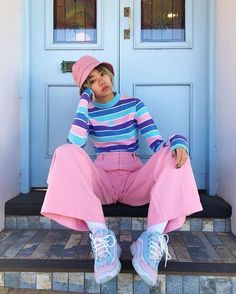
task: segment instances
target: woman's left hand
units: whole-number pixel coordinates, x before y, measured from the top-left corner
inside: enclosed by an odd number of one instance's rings
[[[176,157],[176,168],[180,168],[187,160],[188,159],[188,155],[187,151],[183,148],[178,148],[173,151],[172,152],[172,157]]]

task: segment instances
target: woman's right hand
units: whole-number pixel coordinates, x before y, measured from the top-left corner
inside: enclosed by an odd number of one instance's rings
[[[91,101],[95,100],[95,96],[94,93],[91,88],[85,88],[82,93],[81,95],[82,97],[85,93],[85,97],[88,98],[85,100]]]

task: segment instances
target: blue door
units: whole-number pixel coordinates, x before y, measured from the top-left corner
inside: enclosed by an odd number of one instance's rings
[[[181,133],[186,135],[190,142],[190,153],[195,176],[200,189],[205,188],[206,166],[206,26],[207,5],[205,0],[164,0],[139,0],[135,1],[127,0],[92,0],[88,1],[72,0],[31,1],[31,125],[30,133],[31,143],[31,187],[45,187],[47,175],[53,153],[56,147],[65,143],[70,125],[79,99],[78,90],[75,86],[70,73],[63,73],[61,66],[62,61],[73,61],[86,54],[90,54],[101,60],[112,62],[115,69],[115,90],[125,94],[138,96],[143,99],[158,125],[163,136],[166,140],[172,133]],[[148,159],[152,153],[141,137],[141,145],[140,154],[144,161]],[[87,150],[91,157],[95,157],[93,149],[89,144]]]

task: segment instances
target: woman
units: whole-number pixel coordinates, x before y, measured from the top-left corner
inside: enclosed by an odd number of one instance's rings
[[[170,257],[168,250],[168,232],[178,229],[184,224],[186,216],[202,209],[188,154],[188,144],[186,138],[180,135],[174,135],[167,141],[163,140],[150,114],[142,101],[138,98],[128,97],[113,92],[113,81],[114,71],[112,65],[106,62],[101,62],[90,56],[83,56],[73,65],[72,73],[81,95],[75,118],[71,127],[68,138],[68,144],[61,146],[55,151],[48,178],[48,188],[41,213],[45,216],[75,230],[90,230],[91,243],[95,259],[94,268],[96,283],[105,283],[118,274],[121,268],[119,259],[121,251],[114,232],[110,230],[106,226],[102,209],[102,204],[121,203],[137,206],[149,203],[149,209],[147,219],[147,230],[131,245],[132,263],[137,273],[151,286],[155,285],[157,281],[158,264],[165,254],[166,263]],[[143,165],[138,155],[138,130],[144,136],[151,149],[156,153]],[[94,163],[82,148],[86,143],[88,135],[91,137],[97,156]]]

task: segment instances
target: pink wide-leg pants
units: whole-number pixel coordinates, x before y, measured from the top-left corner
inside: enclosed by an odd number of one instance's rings
[[[44,202],[41,210],[41,214],[63,225],[73,229],[83,231],[89,229],[84,221],[90,221],[98,223],[105,223],[102,207],[102,204],[110,204],[118,202],[134,206],[143,205],[149,203],[148,220],[148,226],[168,221],[165,229],[165,233],[172,231],[181,227],[184,223],[186,216],[198,211],[202,210],[202,208],[189,159],[181,168],[177,169],[169,147],[163,148],[152,156],[144,165],[135,153],[126,152],[117,152],[105,153],[98,155],[94,163],[85,151],[76,145],[66,144],[57,148],[54,154],[48,177],[48,187]]]

